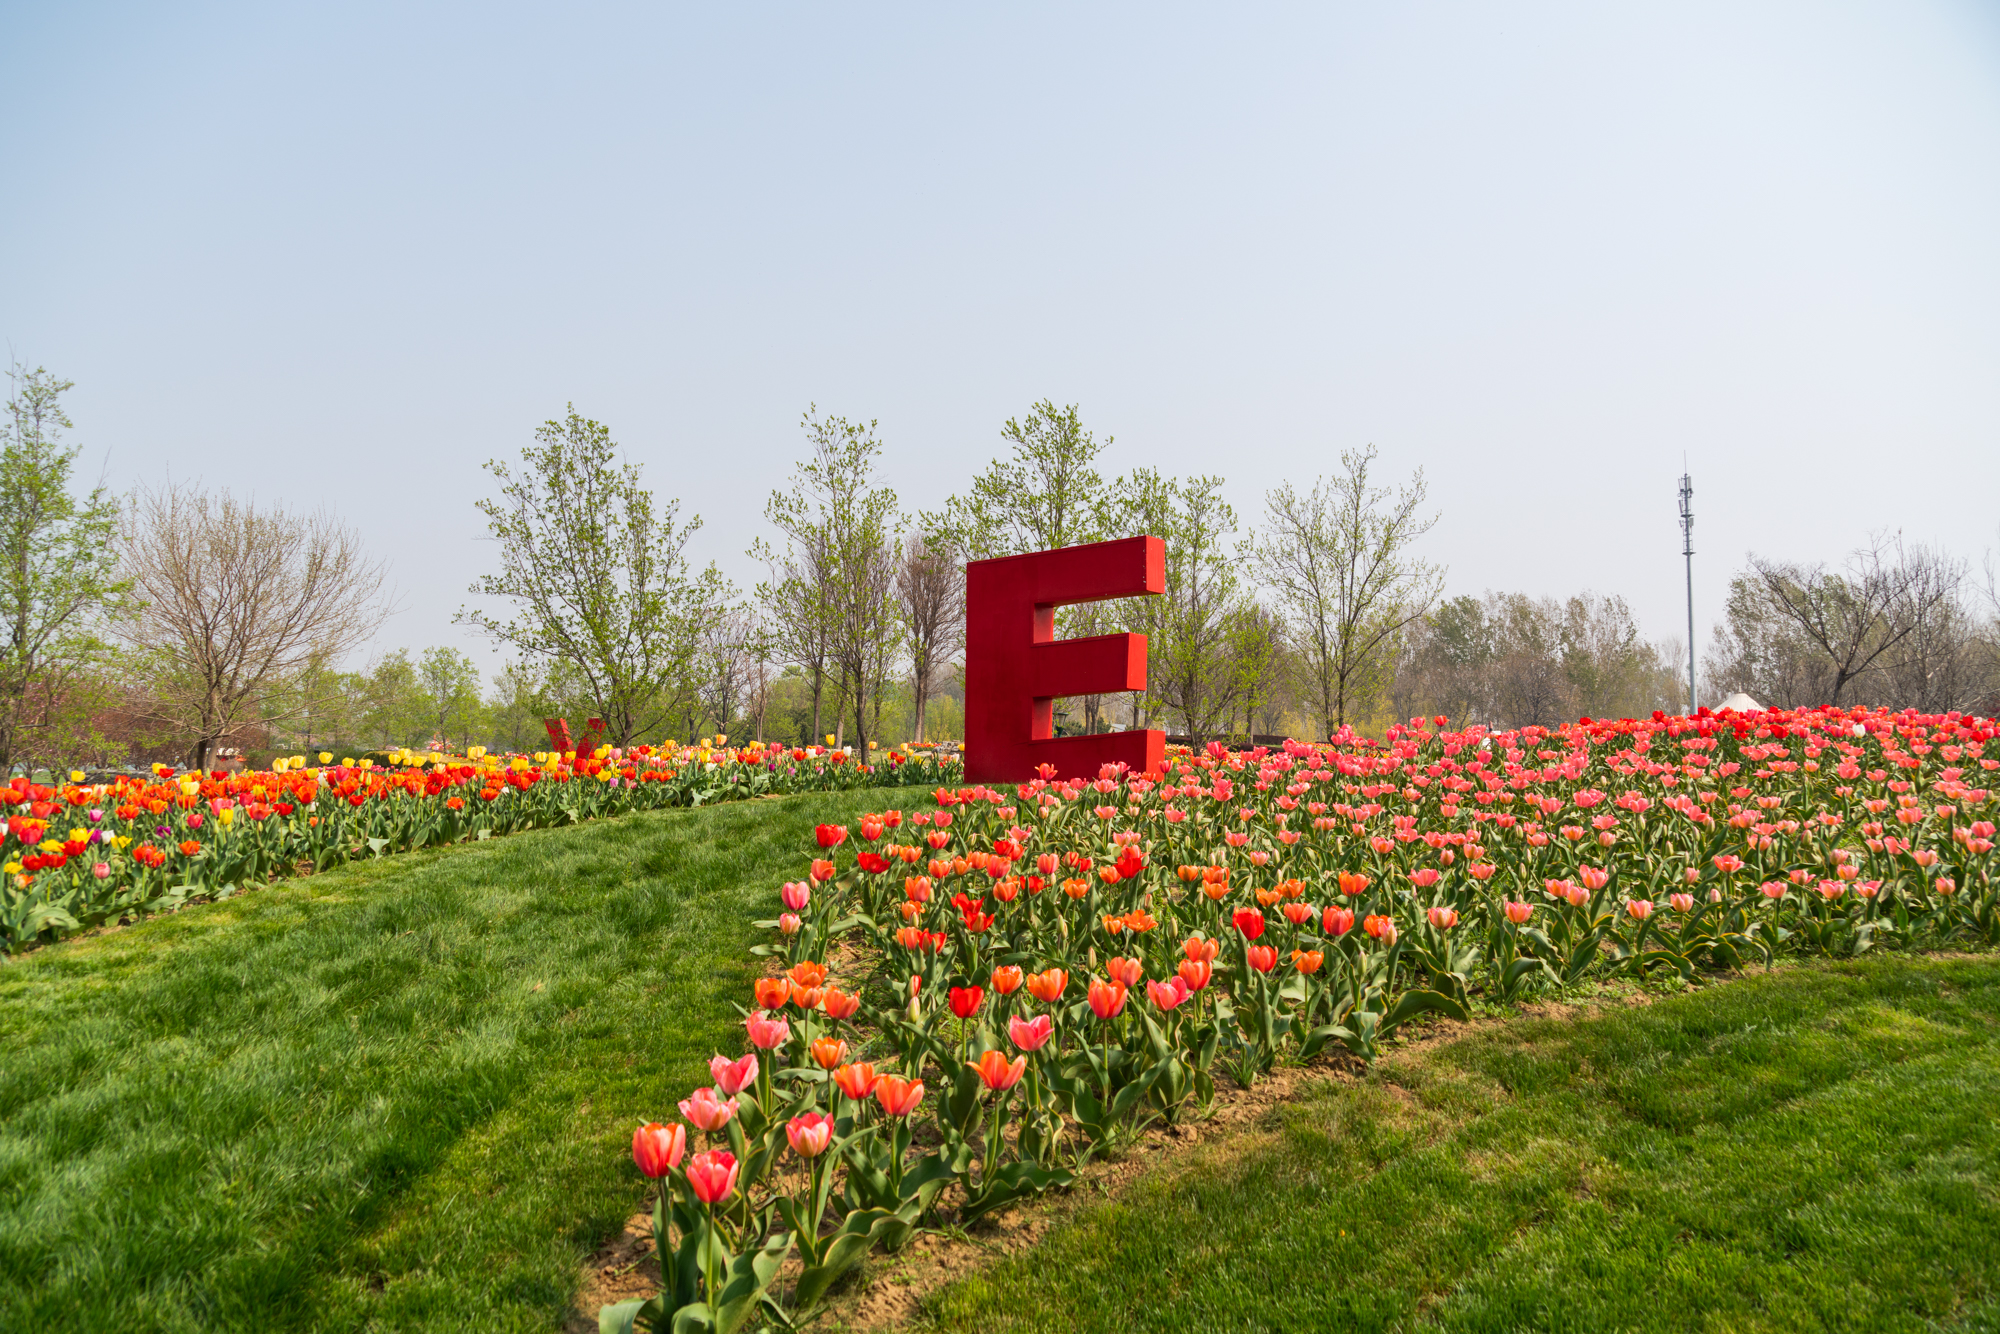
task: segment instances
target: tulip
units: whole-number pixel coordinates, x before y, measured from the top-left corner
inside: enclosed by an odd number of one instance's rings
[[[1608,870],[1593,867],[1586,865],[1579,868],[1579,876],[1585,887],[1594,892],[1602,889],[1609,883],[1610,875]]]
[[[1933,881],[1936,892],[1941,895],[1949,896],[1955,893],[1957,886],[1954,878],[1950,877],[1940,876]]]
[[[1126,1001],[1127,989],[1122,983],[1115,981],[1104,982],[1093,979],[1087,989],[1088,1004],[1097,1017],[1107,1021],[1121,1013]]]
[[[1107,977],[1129,989],[1138,987],[1144,980],[1145,972],[1143,962],[1136,958],[1113,957],[1106,965]]]
[[[1386,915],[1372,914],[1364,919],[1363,928],[1368,935],[1379,940],[1386,946],[1392,946],[1396,943],[1398,936],[1397,928],[1392,918]]]
[[[1533,909],[1531,904],[1519,901],[1506,901],[1503,908],[1504,914],[1509,922],[1518,925],[1524,924],[1530,919]]]
[[[1219,942],[1198,936],[1193,936],[1183,943],[1183,953],[1186,960],[1198,962],[1209,962],[1216,958],[1219,951]]]
[[[815,834],[818,845],[822,848],[836,847],[845,841],[849,831],[843,826],[821,824],[816,827]]]
[[[1248,908],[1234,910],[1231,922],[1246,940],[1254,940],[1260,937],[1266,928],[1267,922],[1260,910]]]
[[[1784,896],[1787,891],[1787,884],[1782,881],[1766,881],[1759,886],[1760,892],[1767,898],[1775,900]]]
[[[924,1093],[924,1085],[919,1081],[915,1081],[892,1075],[882,1075],[876,1085],[873,1093],[885,1114],[894,1117],[908,1116],[921,1103]]]
[[[1427,889],[1435,885],[1440,877],[1439,871],[1434,868],[1422,868],[1410,873],[1408,878],[1416,888]]]
[[[633,1143],[633,1159],[645,1177],[657,1179],[679,1165],[686,1148],[686,1127],[678,1124],[667,1126],[657,1122],[648,1122],[635,1131]]]
[[[696,1197],[705,1204],[711,1206],[729,1195],[734,1188],[739,1168],[733,1154],[726,1150],[716,1150],[695,1155],[690,1161],[687,1171],[689,1183]]]
[[[1026,986],[1031,995],[1045,1003],[1054,1003],[1066,989],[1067,972],[1059,968],[1051,968],[1041,973],[1030,975],[1026,980]]]
[[[1627,901],[1625,906],[1626,912],[1635,920],[1642,922],[1646,921],[1651,916],[1653,909],[1653,903],[1647,900],[1637,899]]]
[[[1194,992],[1183,979],[1176,975],[1164,982],[1148,981],[1146,987],[1148,996],[1159,1009],[1169,1012],[1188,1000]]]
[[[749,1039],[754,1046],[762,1050],[770,1050],[790,1041],[789,1023],[783,1018],[770,1018],[761,1009],[746,1017],[745,1026]]]
[[[949,991],[949,1005],[953,1014],[961,1020],[967,1019],[977,1012],[983,1002],[984,990],[976,985],[967,987],[952,987]]]
[[[759,1067],[756,1052],[750,1052],[734,1061],[719,1054],[712,1057],[710,1064],[711,1075],[717,1089],[727,1096],[733,1098],[744,1088],[753,1084],[757,1078]]]
[[[1004,965],[994,968],[991,977],[991,984],[995,992],[1004,996],[1011,994],[1022,986],[1025,976],[1022,968],[1014,965]]]
[[[816,859],[811,862],[810,868],[810,875],[812,880],[820,882],[831,880],[836,873],[837,869],[833,861],[822,859]]]
[[[861,998],[856,994],[844,993],[836,987],[828,987],[825,992],[822,1002],[822,1008],[829,1017],[835,1020],[843,1020],[852,1017],[858,1010]]]
[[[1428,909],[1426,914],[1428,922],[1434,927],[1440,929],[1449,929],[1457,924],[1458,915],[1454,909],[1442,906],[1433,906]]]
[[[876,1072],[872,1063],[863,1062],[843,1065],[834,1071],[834,1082],[848,1098],[861,1099],[872,1093],[881,1077]]]
[[[817,1112],[808,1112],[790,1119],[786,1126],[787,1138],[794,1152],[803,1158],[813,1159],[826,1150],[833,1136],[835,1125],[832,1118]]]
[[[1177,977],[1185,983],[1191,992],[1199,992],[1207,987],[1211,979],[1213,965],[1207,960],[1184,959],[1177,967]]]
[[[981,1080],[990,1091],[1003,1092],[1010,1089],[1021,1079],[1026,1067],[1026,1056],[1019,1056],[1009,1062],[1002,1052],[988,1049],[976,1062],[968,1062],[969,1066],[977,1071]]]
[[[1269,973],[1276,966],[1277,952],[1274,947],[1263,945],[1246,946],[1246,960],[1250,967],[1261,973]]]
[[[738,1104],[731,1098],[717,1095],[717,1091],[709,1088],[697,1088],[689,1098],[680,1101],[679,1108],[686,1121],[700,1130],[711,1134],[722,1129],[734,1117]]]
[[[1674,911],[1684,914],[1693,910],[1694,904],[1693,896],[1684,892],[1676,892],[1669,895],[1669,902]]]
[[[1370,877],[1358,873],[1340,872],[1337,878],[1339,892],[1344,896],[1351,897],[1357,896],[1366,890],[1371,882]],[[1382,851],[1393,850],[1393,844],[1389,848]]]
[[[1336,937],[1344,936],[1355,925],[1355,914],[1351,909],[1335,906],[1325,909],[1321,921],[1323,931],[1328,935]]]
[[[778,928],[782,934],[789,937],[798,935],[803,927],[803,920],[798,914],[786,912],[781,914],[778,920]]]
[[[786,882],[781,889],[781,898],[786,908],[795,912],[802,911],[809,906],[811,898],[811,886],[809,882]]]
[[[848,1045],[845,1041],[830,1037],[821,1037],[813,1040],[809,1046],[809,1053],[815,1063],[823,1069],[830,1071],[844,1063]]]
[[[755,1005],[758,1010],[771,1010],[780,1008],[788,1002],[790,991],[789,981],[782,977],[757,978],[753,986]]]
[[[1300,973],[1309,975],[1317,973],[1323,965],[1324,955],[1322,951],[1294,949],[1291,957],[1294,966]]]
[[[1051,1016],[1041,1013],[1030,1020],[1016,1015],[1009,1020],[1009,1036],[1018,1049],[1024,1052],[1038,1051],[1048,1042],[1053,1033],[1053,1022]]]

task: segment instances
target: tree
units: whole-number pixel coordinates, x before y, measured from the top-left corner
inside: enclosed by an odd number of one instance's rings
[[[1342,473],[1317,480],[1311,492],[1301,496],[1288,482],[1267,494],[1265,529],[1252,546],[1254,570],[1278,597],[1314,692],[1325,735],[1336,731],[1362,702],[1381,693],[1393,669],[1393,647],[1401,631],[1427,612],[1442,591],[1442,570],[1409,556],[1407,548],[1434,525],[1437,517],[1420,515],[1428,491],[1420,467],[1407,484],[1393,492],[1369,486],[1369,472],[1378,452],[1373,447],[1341,454]]]
[[[931,544],[953,552],[959,562],[1002,557],[1105,540],[1117,524],[1114,492],[1097,469],[1096,459],[1115,442],[1108,436],[1101,442],[1082,427],[1077,404],[1058,408],[1048,398],[1033,404],[1024,419],[1009,419],[1000,431],[1011,452],[974,478],[966,495],[949,498],[942,510],[920,516],[919,527]],[[1111,631],[1117,610],[1105,602],[1066,605],[1057,612],[1057,630],[1064,637],[1083,637]],[[1102,696],[1082,697],[1086,732],[1099,731]]]
[[[1897,651],[1926,627],[1943,628],[1947,608],[1958,603],[1964,576],[1963,566],[1896,538],[1877,535],[1851,554],[1841,570],[1750,556],[1748,569],[1733,579],[1724,622],[1711,658],[1711,674],[1721,683],[1748,691],[1767,704],[1838,704],[1872,674],[1897,662]],[[1939,649],[1932,644],[1925,654],[1935,660]]]
[[[924,741],[927,703],[935,692],[939,675],[963,649],[965,628],[965,583],[962,569],[943,544],[917,534],[906,539],[895,574],[898,608],[910,659],[913,712],[912,740]]]
[[[72,471],[82,447],[65,445],[61,433],[73,427],[59,400],[73,386],[40,368],[30,371],[16,363],[9,371],[12,390],[0,428],[0,616],[5,620],[5,641],[0,646],[0,776],[66,729],[62,722],[81,723],[99,692],[86,687],[93,670],[104,661],[110,646],[99,632],[107,617],[118,615],[132,585],[117,574],[115,549],[118,503],[101,482],[79,498],[72,490]]]
[[[426,649],[416,665],[416,680],[424,697],[426,730],[442,745],[448,747],[453,736],[458,736],[461,750],[470,745],[470,736],[481,723],[483,704],[480,695],[481,675],[474,661],[462,651],[440,646]]]
[[[677,499],[657,505],[636,464],[622,464],[607,427],[579,416],[571,405],[564,421],[545,421],[523,453],[519,471],[496,459],[484,466],[500,483],[500,497],[477,502],[500,549],[501,573],[477,578],[470,592],[512,602],[514,614],[506,620],[480,609],[460,610],[454,622],[472,625],[534,662],[568,670],[617,746],[645,739],[688,712],[700,686],[701,630],[735,595],[713,564],[694,574],[684,548],[702,523],[698,516],[680,524]]]
[[[367,557],[359,535],[322,510],[303,516],[172,483],[138,492],[124,522],[121,543],[124,569],[143,605],[127,625],[127,635],[155,672],[144,718],[186,742],[195,768],[207,768],[216,743],[234,730],[272,716],[263,706],[312,663],[338,659],[370,638],[390,610],[383,599],[384,567]],[[283,721],[311,702],[293,691],[273,721]]]
[[[875,420],[862,424],[833,416],[819,417],[813,404],[801,421],[812,450],[810,459],[795,465],[792,489],[771,491],[764,516],[785,537],[788,547],[782,554],[760,539],[749,553],[773,568],[773,581],[758,587],[758,598],[774,618],[793,618],[778,640],[794,650],[812,675],[814,730],[820,726],[820,700],[828,665],[838,674],[839,701],[852,705],[856,744],[863,749],[880,716],[883,690],[901,642],[893,595],[897,545],[901,537],[896,492],[873,485],[875,461],[882,451]]]
[[[1260,628],[1244,614],[1247,603],[1235,556],[1223,543],[1237,528],[1235,512],[1220,496],[1221,478],[1214,475],[1175,480],[1143,467],[1121,481],[1122,528],[1163,538],[1166,559],[1164,595],[1126,600],[1119,605],[1128,628],[1148,636],[1148,703],[1178,715],[1190,743],[1198,747],[1221,728],[1264,671],[1261,653],[1244,637]]]
[[[1101,540],[1108,517],[1108,491],[1094,460],[1114,442],[1110,436],[1100,443],[1082,427],[1077,404],[1059,408],[1046,399],[1033,404],[1024,420],[1008,419],[1000,434],[1013,450],[973,479],[967,495],[950,497],[941,511],[920,515],[919,526],[934,544],[942,544],[965,560],[994,558]]]

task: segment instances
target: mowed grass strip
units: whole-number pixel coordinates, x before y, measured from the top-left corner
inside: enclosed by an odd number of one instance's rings
[[[1040,1245],[942,1293],[932,1308],[941,1328],[954,1331],[1313,1330],[1911,1330],[2000,1328],[2000,960],[1885,958],[1853,964],[1798,967],[1587,1020],[1520,1019],[1388,1061],[1360,1085],[1321,1084],[1273,1114],[1264,1132],[1146,1180],[1117,1202],[1088,1206]]]
[[[0,970],[0,1327],[8,1330],[459,1329],[551,1331],[568,1310],[582,1257],[638,1205],[643,1183],[629,1163],[630,1128],[705,1080],[708,1055],[743,1048],[731,1002],[749,995],[751,920],[770,912],[779,880],[800,870],[815,823],[911,802],[910,790],[871,790],[656,813],[362,864],[110,934],[44,949]]]

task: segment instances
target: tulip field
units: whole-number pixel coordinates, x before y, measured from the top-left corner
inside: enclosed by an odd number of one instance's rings
[[[147,778],[38,784],[21,775],[0,788],[0,846],[7,855],[0,890],[0,949],[11,950],[100,923],[233,895],[277,877],[326,869],[353,860],[644,811],[750,797],[947,781],[955,771],[954,756],[886,751],[871,765],[830,747],[788,748],[756,744],[731,750],[720,737],[714,743],[497,757],[478,750],[465,758],[397,751],[387,768],[321,754],[315,767],[303,755],[280,761],[268,772],[181,774],[161,765]]]
[[[1071,1182],[1082,1163],[1120,1150],[1144,1127],[1201,1114],[1224,1076],[1240,1085],[1328,1052],[1369,1063],[1421,1018],[1551,995],[1609,977],[1686,979],[1798,957],[1848,960],[1882,952],[1994,944],[2000,933],[1992,860],[2000,745],[1986,718],[1833,709],[1625,720],[1496,733],[1416,721],[1376,743],[1346,734],[1329,743],[1170,755],[1164,770],[1064,780],[1054,773],[1000,790],[940,783],[921,803],[819,827],[793,878],[773,886],[759,954],[769,968],[740,999],[742,1042],[714,1056],[706,1085],[633,1133],[633,1161],[658,1186],[653,1223],[663,1290],[603,1309],[602,1329],[733,1330],[796,1320],[872,1250],[896,1251],[923,1225],[964,1223]]]

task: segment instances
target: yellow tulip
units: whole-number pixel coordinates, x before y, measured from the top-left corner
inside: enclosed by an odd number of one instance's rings
[[[85,773],[80,770],[74,770],[70,772],[70,777],[73,782],[82,782],[85,777]]]
[[[318,762],[324,765],[332,761],[332,753],[327,751],[318,752]]]

